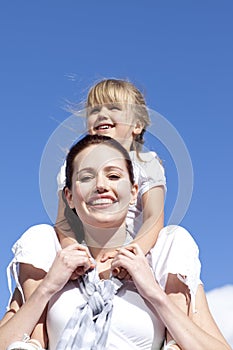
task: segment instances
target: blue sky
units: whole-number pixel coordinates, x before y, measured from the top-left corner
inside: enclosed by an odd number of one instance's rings
[[[181,224],[191,232],[199,245],[201,260],[203,265],[202,276],[207,291],[229,284],[233,284],[232,258],[233,234],[232,226],[233,170],[232,160],[233,140],[232,134],[233,98],[233,4],[231,0],[213,1],[162,0],[92,1],[24,1],[17,2],[9,1],[1,4],[0,18],[1,106],[1,217],[2,224],[0,262],[0,284],[1,288],[0,313],[3,314],[8,298],[8,293],[5,269],[11,257],[11,245],[31,225],[50,222],[41,198],[39,182],[39,172],[42,153],[51,135],[61,122],[70,116],[65,109],[67,100],[77,102],[85,98],[88,88],[98,79],[106,77],[128,78],[144,91],[149,107],[164,116],[178,132],[185,144],[191,158],[194,175],[194,185],[191,203]],[[166,220],[168,220],[177,195],[177,176],[175,167],[168,152],[158,144],[158,152],[163,160],[167,174],[168,192],[166,202]]]

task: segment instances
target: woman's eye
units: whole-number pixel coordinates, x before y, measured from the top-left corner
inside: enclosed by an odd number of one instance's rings
[[[111,174],[107,176],[109,177],[108,178],[113,181],[119,180],[121,176],[117,174]]]
[[[87,175],[83,176],[79,178],[78,179],[79,182],[88,182],[92,180],[93,178],[93,176],[91,175]]]

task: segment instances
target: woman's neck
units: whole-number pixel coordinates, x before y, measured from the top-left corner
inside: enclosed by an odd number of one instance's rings
[[[126,227],[124,222],[120,227],[116,228],[105,228],[89,227],[85,227],[84,231],[85,241],[93,257],[96,261],[100,261],[100,260],[105,253],[114,251],[124,245],[126,238]]]

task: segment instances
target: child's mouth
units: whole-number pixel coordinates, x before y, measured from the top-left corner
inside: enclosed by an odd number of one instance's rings
[[[95,131],[107,130],[111,129],[115,126],[112,124],[101,124],[103,125],[99,125],[93,129],[97,130]]]

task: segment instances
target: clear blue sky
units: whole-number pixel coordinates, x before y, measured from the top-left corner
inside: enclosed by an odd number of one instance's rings
[[[20,2],[6,1],[1,3],[0,17],[1,107],[1,218],[0,285],[1,290],[0,313],[3,314],[8,297],[5,269],[11,257],[11,245],[29,226],[39,223],[48,223],[49,219],[42,203],[39,184],[39,170],[42,153],[50,136],[58,124],[70,116],[64,109],[67,100],[78,101],[85,99],[87,90],[94,81],[103,77],[128,78],[144,90],[149,107],[157,111],[171,122],[182,137],[192,160],[194,175],[194,186],[192,199],[188,211],[181,224],[191,232],[199,245],[203,269],[202,277],[207,291],[228,284],[233,284],[233,253],[232,205],[233,191],[233,167],[232,162],[233,140],[232,132],[233,126],[233,4],[232,0],[212,1],[163,0],[91,1],[33,1],[25,0]],[[177,192],[176,174],[165,152],[160,150],[167,171],[168,191],[166,206],[166,220]]]

